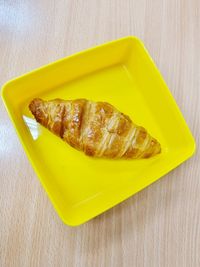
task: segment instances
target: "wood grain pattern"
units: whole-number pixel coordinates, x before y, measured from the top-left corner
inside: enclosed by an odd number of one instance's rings
[[[108,267],[143,267],[167,266],[180,267],[200,267],[200,164],[199,160],[200,156],[198,147],[200,143],[200,6],[199,0],[100,0],[58,0],[37,0],[21,1],[1,0],[0,5],[0,85],[14,77],[62,57],[100,43],[128,35],[136,35],[142,39],[156,62],[184,115],[195,137],[197,145],[197,151],[195,156],[160,180],[126,201],[91,221],[77,228],[71,228],[63,224],[58,217],[40,184],[27,159],[9,119],[1,100],[0,101],[0,266],[4,267],[17,266],[31,266]]]

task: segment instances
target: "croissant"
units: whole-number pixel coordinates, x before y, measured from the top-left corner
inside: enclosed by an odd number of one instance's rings
[[[122,113],[110,104],[105,102],[93,102],[85,99],[67,100],[58,99],[47,101],[43,101],[42,99],[36,98],[31,101],[29,108],[37,121],[52,132],[61,138],[73,147],[84,152],[87,155],[96,157],[117,158],[130,158],[134,159],[151,157],[161,152],[161,147],[158,141],[154,138],[150,136],[144,128],[134,124],[128,116]]]

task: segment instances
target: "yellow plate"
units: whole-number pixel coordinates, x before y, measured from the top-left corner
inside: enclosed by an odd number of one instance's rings
[[[186,160],[194,153],[196,143],[162,77],[141,41],[134,37],[126,37],[121,39],[78,53],[38,69],[6,83],[2,90],[2,96],[8,112],[31,163],[59,215],[66,224],[76,226],[103,212],[147,186]],[[145,127],[151,135],[158,139],[162,147],[162,153],[154,158],[141,160],[120,160],[98,159],[91,158],[65,144],[63,141],[35,122],[27,107],[29,103],[35,97],[40,97],[46,99],[62,98],[67,99],[85,98],[96,101],[108,101],[122,112],[129,115],[134,122]]]

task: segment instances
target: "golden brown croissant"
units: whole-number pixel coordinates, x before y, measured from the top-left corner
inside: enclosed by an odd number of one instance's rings
[[[55,134],[60,137],[70,145],[75,148],[83,151],[89,156],[113,158],[148,158],[161,152],[161,148],[159,142],[148,134],[144,128],[134,124],[129,117],[120,112],[111,105],[105,102],[93,102],[85,99],[69,100],[65,100],[57,99],[49,101],[44,101],[37,98],[30,103],[29,107],[36,120]]]

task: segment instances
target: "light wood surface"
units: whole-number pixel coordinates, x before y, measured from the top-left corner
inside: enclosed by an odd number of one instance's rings
[[[128,35],[135,35],[141,38],[144,42],[162,73],[184,116],[196,140],[197,146],[197,151],[195,156],[160,180],[126,201],[80,227],[72,228],[64,225],[58,217],[30,165],[18,139],[1,100],[0,101],[0,267],[25,266],[110,267],[158,267],[200,267],[200,156],[198,148],[200,140],[200,0],[102,0],[26,0],[0,0],[0,85],[12,78],[52,61],[97,44]]]

